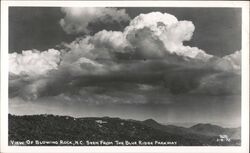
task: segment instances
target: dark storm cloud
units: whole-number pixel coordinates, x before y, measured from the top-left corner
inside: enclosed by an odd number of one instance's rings
[[[181,68],[173,70],[170,74],[166,74],[165,76],[165,80],[164,84],[166,88],[169,88],[171,93],[176,94],[186,93],[191,91],[195,89],[202,83],[201,79],[205,76],[210,75],[216,73],[216,71],[210,68],[204,67],[206,68],[198,68],[200,69],[194,68]]]

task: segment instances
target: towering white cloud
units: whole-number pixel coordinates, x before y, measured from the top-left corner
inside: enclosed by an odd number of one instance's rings
[[[99,21],[105,23],[109,23],[116,22],[120,23],[121,22],[125,22],[129,20],[129,16],[128,16],[123,8],[119,10],[115,8],[107,8],[99,7],[101,8],[89,7],[80,8],[64,7],[66,8],[62,8],[62,10],[65,14],[65,17],[60,20],[60,24],[66,33],[71,34],[85,33],[89,33],[88,25],[95,22]]]
[[[130,23],[128,27],[126,27],[125,31],[127,32],[144,28],[144,27],[148,27],[153,31],[159,34],[160,34],[165,27],[168,27],[174,24],[178,23],[178,21],[176,17],[172,15],[167,13],[155,12],[150,12],[152,13],[145,14],[141,14],[134,18]]]
[[[190,21],[178,21],[177,18],[172,15],[165,13],[155,12],[151,12],[153,13],[145,14],[141,14],[135,18],[131,21],[129,26],[125,28],[125,35],[134,34],[136,34],[139,29],[142,33],[141,29],[148,29],[149,33],[150,33],[152,38],[158,39],[162,43],[164,44],[166,50],[165,51],[173,54],[177,54],[177,55],[206,61],[212,57],[213,56],[206,53],[202,50],[195,47],[185,46],[183,45],[183,41],[189,41],[192,37],[195,28],[192,22]]]

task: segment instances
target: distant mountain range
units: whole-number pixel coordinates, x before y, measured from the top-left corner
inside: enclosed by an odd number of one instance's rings
[[[241,137],[241,129],[240,127],[236,128],[223,128],[219,126],[210,124],[197,124],[189,128],[174,126],[176,125],[164,125],[159,123],[152,119],[149,119],[142,122],[147,125],[156,129],[160,129],[160,130],[173,133],[192,134],[196,134],[208,136],[213,136],[226,135],[231,139],[240,139]]]
[[[57,141],[82,142],[81,145],[106,145],[99,141],[110,142],[108,145],[151,145],[155,146],[160,145],[169,146],[173,145],[182,146],[236,146],[240,145],[240,138],[241,128],[223,128],[219,126],[210,124],[198,124],[189,128],[172,125],[164,125],[159,123],[152,119],[144,120],[146,121],[128,120],[118,118],[102,117],[97,117],[75,118],[68,116],[49,115],[45,114],[41,115],[32,115],[18,116],[9,114],[9,145],[79,145],[74,143],[45,143],[47,142],[40,143],[30,143],[31,141],[37,142],[48,141],[48,142]],[[13,143],[15,142],[25,142],[24,144]],[[116,141],[125,142],[117,144]],[[29,140],[29,144],[25,141]]]

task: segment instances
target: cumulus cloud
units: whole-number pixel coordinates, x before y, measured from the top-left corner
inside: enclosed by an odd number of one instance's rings
[[[227,55],[222,58],[221,57],[218,61],[217,60],[215,65],[216,69],[217,69],[225,71],[239,73],[240,75],[241,67],[241,51],[236,51],[235,53],[228,55]]]
[[[148,33],[150,33],[152,38],[153,37],[159,40],[164,45],[165,49],[164,51],[182,56],[206,61],[212,57],[213,56],[206,53],[202,50],[195,47],[185,46],[183,45],[183,41],[187,41],[191,39],[195,28],[192,22],[190,21],[178,21],[177,18],[172,15],[165,13],[155,12],[151,12],[153,13],[145,14],[141,14],[135,18],[131,21],[129,26],[127,27],[126,28],[124,32],[127,35],[131,35],[129,34],[135,35],[135,40],[137,36],[137,34],[136,36],[137,31],[142,32],[142,29],[147,29]],[[143,31],[146,32],[146,30]]]
[[[93,59],[112,59],[122,57],[133,59],[153,59],[158,58],[167,59],[170,54],[188,58],[200,60],[207,61],[213,57],[213,56],[206,53],[202,50],[196,47],[184,46],[182,41],[187,41],[191,39],[194,29],[194,24],[190,21],[179,21],[172,15],[165,13],[155,12],[147,14],[142,14],[134,18],[126,28],[123,32],[117,31],[110,31],[104,30],[97,33],[93,36],[88,36],[77,40],[68,45],[69,49],[73,53]]]
[[[145,27],[148,27],[159,34],[161,34],[162,29],[165,29],[165,27],[168,27],[174,24],[178,23],[178,21],[176,17],[172,15],[167,13],[155,12],[150,12],[152,13],[145,14],[141,14],[134,18],[130,23],[128,27],[126,27],[125,31],[127,32],[135,30],[142,29]]]
[[[80,37],[68,44],[64,44],[63,48],[59,51],[55,50],[50,50],[42,52],[36,51],[27,51],[20,54],[15,53],[10,55],[10,73],[16,74],[10,83],[10,90],[12,97],[16,96],[36,98],[40,96],[49,96],[68,95],[75,96],[83,102],[93,102],[97,103],[102,100],[106,102],[137,103],[146,103],[154,101],[166,102],[166,95],[197,93],[211,94],[214,88],[220,87],[220,93],[227,94],[235,94],[240,92],[240,90],[232,91],[231,87],[236,84],[230,82],[237,80],[240,75],[240,52],[220,58],[208,54],[200,48],[182,45],[184,41],[189,41],[192,37],[195,27],[191,21],[180,21],[172,15],[165,13],[154,12],[147,14],[141,14],[133,19],[127,27],[122,31],[111,31],[103,30],[91,35]],[[68,33],[88,32],[87,26],[90,22],[104,18],[108,15],[115,14],[113,11],[121,11],[120,14],[124,14],[124,11],[110,8],[102,8],[96,12],[88,8],[84,9],[74,8],[62,8],[66,13],[65,18],[61,20],[66,25],[62,25]],[[34,75],[39,76],[28,80],[24,77],[20,77],[22,73],[30,76]],[[121,15],[117,15],[121,17],[114,16],[112,20],[119,21],[124,20]],[[161,95],[153,94],[154,99],[147,96],[151,93],[161,93]],[[237,70],[239,73],[232,73],[232,70]],[[86,20],[82,20],[82,16],[86,16]],[[127,97],[136,97],[134,98],[125,98]]]
[[[116,51],[123,51],[125,47],[129,45],[123,33],[118,31],[112,31],[102,30],[94,35],[91,40],[92,43],[95,44],[96,47],[105,47],[113,49]]]
[[[32,50],[22,51],[22,54],[14,53],[9,54],[9,65],[10,65],[9,69],[9,73],[15,75],[27,75],[32,76],[43,75],[47,73],[49,71],[55,69],[57,69],[57,67],[60,61],[60,53],[58,50],[52,49],[47,50],[49,51],[45,51],[41,52],[37,50]]]
[[[90,32],[89,27],[88,27],[90,23],[101,22],[110,24],[114,22],[119,23],[123,22],[127,22],[130,18],[129,17],[126,13],[124,9],[108,8],[102,8],[88,7],[80,8],[66,7],[61,9],[65,14],[65,17],[60,20],[60,24],[66,33],[71,34],[85,33],[89,33]]]

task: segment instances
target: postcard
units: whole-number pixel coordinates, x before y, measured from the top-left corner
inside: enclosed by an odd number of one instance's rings
[[[235,2],[147,1],[3,1],[1,8],[1,146],[1,152],[70,152],[74,151],[79,152],[234,152],[247,153],[249,148],[249,6],[249,2]]]

